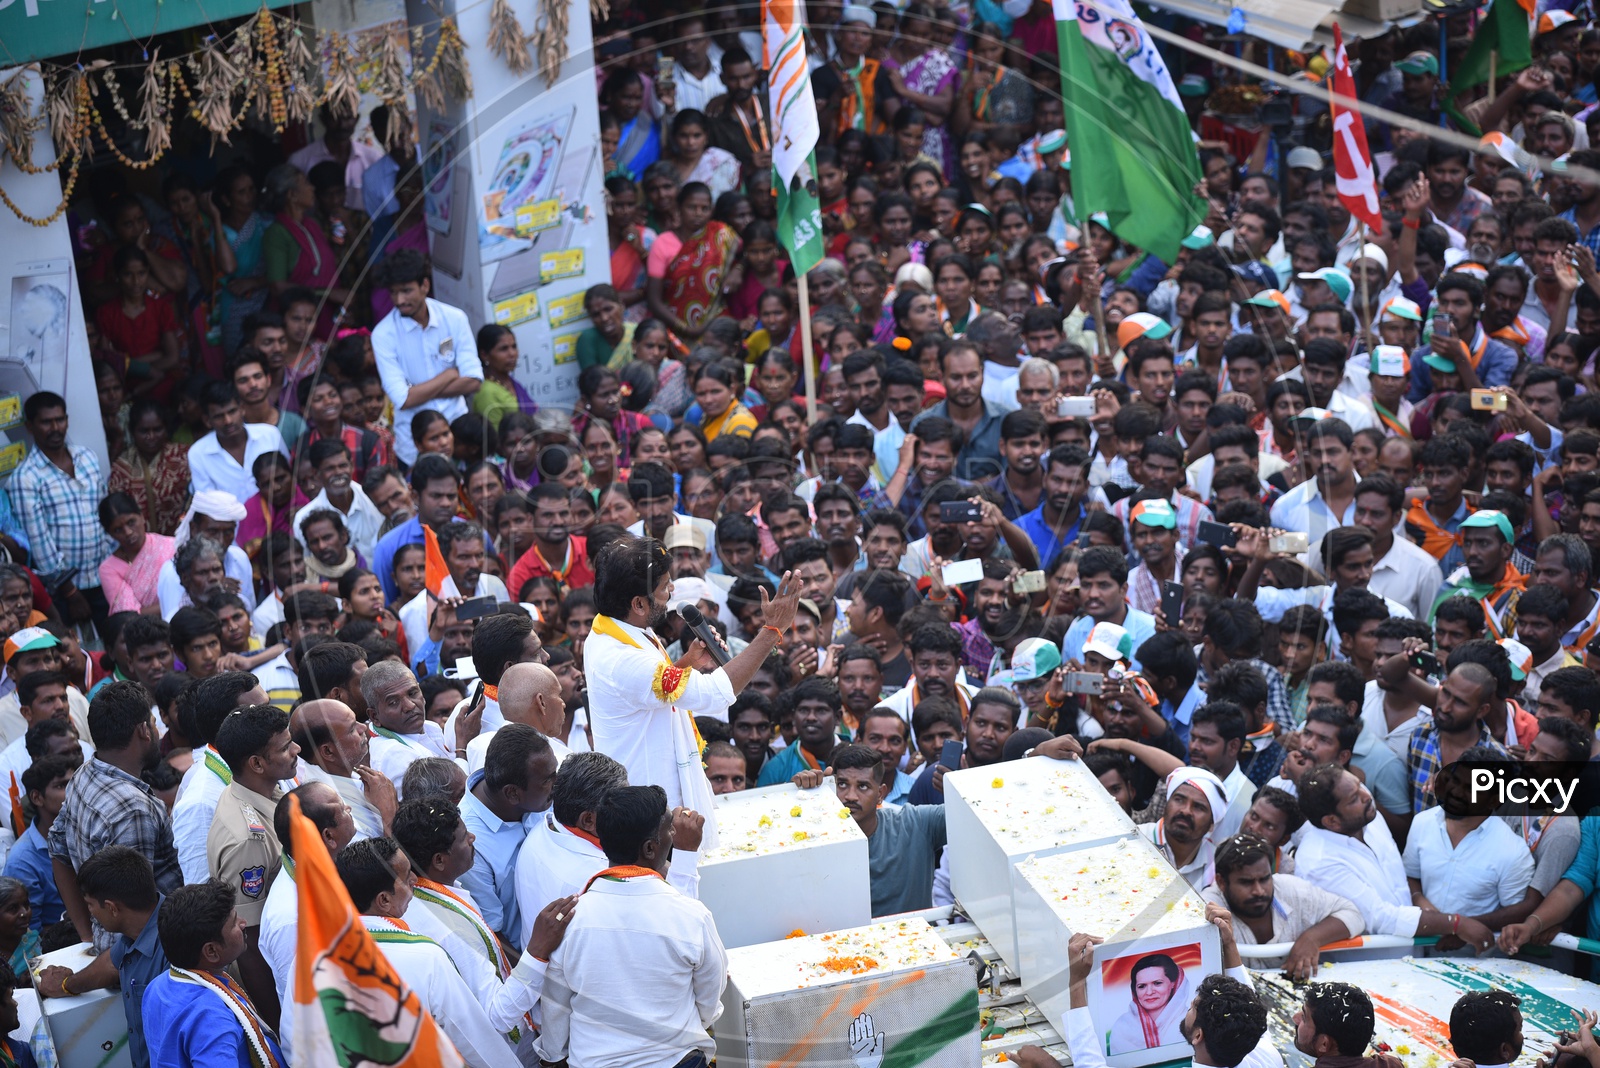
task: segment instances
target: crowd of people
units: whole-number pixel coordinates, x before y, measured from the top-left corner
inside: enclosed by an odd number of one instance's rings
[[[1484,816],[1435,777],[1456,761],[1586,761],[1600,755],[1600,189],[1598,29],[1554,6],[1533,27],[1536,63],[1466,110],[1486,133],[1476,153],[1418,130],[1442,120],[1439,35],[1464,48],[1465,15],[1434,16],[1357,48],[1360,94],[1412,121],[1368,124],[1387,228],[1367,234],[1341,201],[1329,151],[1258,138],[1198,142],[1208,214],[1169,264],[1074,207],[1048,4],[807,4],[826,257],[809,270],[806,332],[770,189],[772,133],[753,11],[687,12],[667,22],[619,0],[596,32],[612,279],[585,292],[575,408],[540,406],[524,385],[516,333],[435,299],[408,118],[384,106],[367,117],[382,149],[353,138],[355,118],[323,110],[314,141],[127,184],[74,228],[109,470],[83,442],[61,396],[34,392],[22,410],[34,446],[0,497],[0,771],[13,815],[0,830],[0,986],[31,983],[46,998],[120,987],[134,1067],[291,1063],[297,892],[287,793],[316,828],[369,932],[469,1064],[704,1065],[727,975],[714,917],[696,900],[698,851],[715,841],[714,796],[781,783],[834,790],[867,839],[874,916],[951,904],[943,775],[1031,756],[1081,759],[1211,909],[1225,943],[1289,945],[1269,966],[1313,979],[1324,944],[1361,933],[1438,937],[1440,951],[1534,953],[1564,928],[1600,937],[1600,818]],[[1204,982],[1177,1028],[1203,1065],[1273,1064],[1264,1010],[1231,970]],[[1361,990],[1321,983],[1296,1018],[1298,1049],[1346,1065],[1367,1054],[1373,1011]],[[1459,1056],[1504,1065],[1522,1048],[1514,998],[1467,996],[1450,1023]],[[1194,124],[1226,74],[1171,56]],[[39,953],[86,940],[100,953],[87,968],[30,970]],[[1589,1019],[1563,1048],[1600,1068]],[[687,605],[709,620],[719,657],[677,612]]]

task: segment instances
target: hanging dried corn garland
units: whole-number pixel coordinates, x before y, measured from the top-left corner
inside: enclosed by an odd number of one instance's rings
[[[0,201],[30,225],[46,226],[64,213],[84,157],[92,158],[95,134],[119,161],[137,170],[151,167],[171,149],[174,117],[183,112],[224,143],[256,107],[278,133],[290,122],[306,122],[322,103],[338,116],[353,117],[367,91],[388,103],[401,105],[412,92],[433,110],[472,94],[464,41],[453,18],[441,19],[432,57],[423,63],[425,33],[383,32],[372,75],[363,78],[357,49],[344,33],[319,32],[265,8],[222,37],[208,37],[199,49],[178,59],[162,59],[158,51],[140,68],[137,117],[131,114],[116,73],[108,60],[46,68],[43,108],[31,108],[20,72],[0,85],[0,149],[20,171],[36,174],[66,168],[63,203],[47,218],[28,217],[0,188]],[[127,127],[144,132],[144,160],[133,160],[113,141],[96,98],[101,98]],[[56,148],[56,161],[42,167],[32,163],[32,139],[47,124]],[[411,52],[411,75],[406,74],[407,50]]]
[[[494,0],[490,14],[487,43],[491,52],[502,59],[513,74],[522,75],[531,68],[532,62],[528,48],[530,37],[524,34],[520,23],[508,0]]]
[[[330,58],[324,85],[324,99],[331,113],[336,117],[353,120],[359,111],[361,88],[357,74],[355,58],[351,51],[347,38],[341,33],[335,32],[330,35],[328,45]]]
[[[532,41],[542,77],[547,85],[553,84],[559,77],[561,67],[568,55],[567,41],[568,31],[569,0],[539,0],[539,27],[532,36]]]

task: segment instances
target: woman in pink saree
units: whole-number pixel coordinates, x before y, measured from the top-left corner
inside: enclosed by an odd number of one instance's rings
[[[98,512],[103,528],[119,545],[99,566],[99,576],[111,613],[127,611],[159,613],[157,582],[162,566],[175,555],[174,538],[148,532],[144,516],[139,504],[127,493],[112,492],[100,502]]]

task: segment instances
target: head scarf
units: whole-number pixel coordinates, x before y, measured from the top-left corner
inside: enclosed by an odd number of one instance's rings
[[[1203,768],[1186,766],[1173,771],[1168,777],[1165,796],[1169,802],[1177,789],[1185,783],[1192,783],[1198,787],[1209,803],[1213,819],[1213,829],[1220,825],[1227,813],[1229,806],[1226,790],[1221,780],[1212,772]]]
[[[189,539],[193,516],[200,514],[219,522],[239,522],[246,518],[246,510],[233,494],[217,490],[206,490],[196,494],[175,533],[175,547],[181,547]]]

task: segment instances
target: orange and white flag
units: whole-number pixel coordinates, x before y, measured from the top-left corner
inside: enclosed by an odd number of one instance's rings
[[[384,1065],[393,1068],[465,1068],[462,1058],[414,993],[402,980],[362,922],[314,825],[300,811],[298,799],[291,796],[290,828],[299,913],[297,954],[291,983],[295,1063],[306,1065]]]

